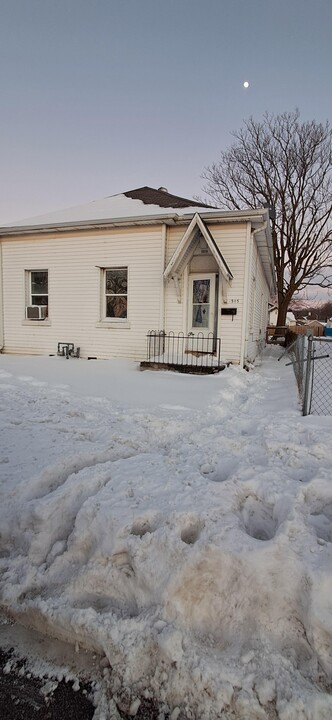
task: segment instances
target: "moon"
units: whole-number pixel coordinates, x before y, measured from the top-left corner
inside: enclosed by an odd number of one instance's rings
[[[243,86],[246,90],[249,86],[249,83],[250,82],[246,81],[243,83]]]

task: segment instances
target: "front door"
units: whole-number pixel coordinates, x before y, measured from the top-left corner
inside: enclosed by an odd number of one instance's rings
[[[189,277],[189,297],[188,320],[188,333],[196,335],[199,333],[206,338],[210,333],[214,334],[215,310],[215,274],[191,274]]]

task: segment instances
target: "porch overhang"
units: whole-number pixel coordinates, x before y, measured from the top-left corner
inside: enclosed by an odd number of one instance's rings
[[[198,236],[201,234],[205,240],[209,249],[217,264],[222,275],[229,284],[234,277],[217,245],[209,230],[197,212],[192,219],[181,241],[170,260],[164,272],[164,276],[165,280],[174,277],[179,277],[194,251],[196,243],[198,242]]]

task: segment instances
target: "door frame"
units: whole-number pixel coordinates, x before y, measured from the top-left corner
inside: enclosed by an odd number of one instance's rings
[[[219,277],[218,273],[212,272],[196,272],[194,273],[188,273],[187,313],[187,326],[186,330],[187,334],[194,333],[195,335],[202,332],[205,337],[210,335],[217,336],[218,308],[218,281]],[[195,328],[192,326],[193,288],[193,282],[200,279],[205,280],[207,279],[211,281],[210,286],[210,307],[208,328]]]

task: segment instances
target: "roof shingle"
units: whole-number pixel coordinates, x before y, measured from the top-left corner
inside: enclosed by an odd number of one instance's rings
[[[157,205],[163,208],[167,208],[200,207],[211,207],[209,205],[177,196],[170,193],[164,189],[155,189],[144,185],[143,187],[128,191],[123,193],[126,197],[137,200],[139,200],[148,205],[150,204]]]

